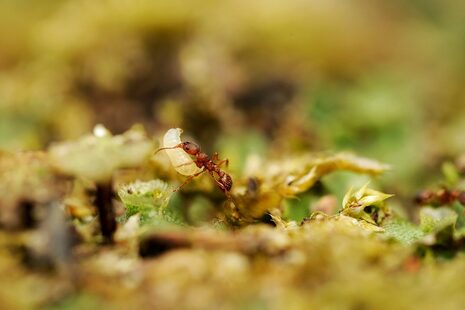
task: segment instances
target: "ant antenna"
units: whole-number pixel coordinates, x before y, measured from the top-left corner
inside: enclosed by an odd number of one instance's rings
[[[177,146],[170,147],[166,147],[160,148],[153,153],[153,155],[155,155],[160,151],[168,149],[173,149],[181,147],[180,145],[175,145]]]

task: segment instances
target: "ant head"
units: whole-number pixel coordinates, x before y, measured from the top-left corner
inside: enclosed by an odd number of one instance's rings
[[[183,142],[181,145],[182,149],[187,153],[191,155],[197,155],[200,151],[200,147],[194,143],[190,142]]]

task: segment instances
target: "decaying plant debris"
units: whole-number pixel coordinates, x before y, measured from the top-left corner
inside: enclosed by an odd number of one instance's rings
[[[9,270],[1,280],[2,302],[12,308],[37,306],[58,307],[69,305],[120,307],[175,307],[214,308],[256,307],[281,308],[361,306],[372,308],[393,307],[381,301],[394,298],[397,307],[438,303],[443,293],[461,301],[462,279],[460,272],[465,266],[459,258],[448,264],[437,262],[443,257],[460,256],[464,237],[464,207],[455,201],[439,208],[423,207],[419,211],[420,223],[415,224],[393,212],[389,206],[390,195],[371,189],[369,183],[357,189],[348,189],[339,212],[332,214],[315,211],[299,222],[288,217],[284,213],[285,202],[311,190],[316,181],[335,171],[348,170],[354,173],[381,174],[387,166],[372,160],[348,154],[322,155],[283,158],[279,165],[265,159],[242,176],[234,176],[235,185],[229,198],[214,186],[205,186],[201,178],[186,186],[185,193],[192,192],[205,200],[194,210],[186,210],[173,190],[181,180],[164,156],[153,156],[157,142],[148,138],[140,127],[114,137],[100,126],[92,134],[77,141],[53,145],[47,152],[35,153],[3,154],[1,158],[2,209],[3,229],[0,235],[2,249],[0,265],[3,270]],[[107,202],[99,198],[99,187],[109,182]],[[98,206],[107,203],[111,211]],[[31,294],[30,286],[40,286]],[[26,200],[28,215],[23,214]],[[127,161],[128,154],[138,155]]]

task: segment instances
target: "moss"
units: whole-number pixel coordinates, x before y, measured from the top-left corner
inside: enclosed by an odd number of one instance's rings
[[[464,107],[464,3],[459,1],[426,2],[336,1],[186,1],[73,0],[32,2],[0,1],[0,193],[0,304],[7,309],[141,308],[304,309],[461,308],[464,303],[465,202]],[[232,190],[222,191],[207,172],[179,188],[186,178],[179,174],[162,151],[153,156],[165,131],[172,127],[185,129],[183,139],[197,143],[206,154],[229,159],[230,166],[218,167],[232,178]]]

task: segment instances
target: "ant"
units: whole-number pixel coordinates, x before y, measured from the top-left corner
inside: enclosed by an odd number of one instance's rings
[[[429,190],[424,190],[418,193],[415,198],[415,203],[422,205],[426,205],[430,204],[435,205],[440,205],[451,204],[456,201],[465,206],[465,191],[454,190],[450,190],[446,188],[442,188],[437,191]]]
[[[226,164],[226,167],[229,163],[229,159],[220,160],[217,152],[215,152],[211,158],[205,153],[201,152],[200,147],[196,144],[192,142],[183,142],[179,144],[172,147],[166,147],[158,149],[155,154],[162,150],[171,149],[181,148],[185,152],[190,155],[195,156],[195,160],[193,160],[197,167],[202,168],[201,171],[192,175],[188,176],[186,180],[176,189],[173,191],[175,192],[179,190],[190,181],[194,178],[200,175],[205,172],[208,172],[216,182],[218,186],[229,199],[230,193],[233,183],[231,176],[222,170],[220,169],[221,165]],[[180,166],[192,164],[190,163],[185,163]],[[219,177],[215,179],[215,173]]]

